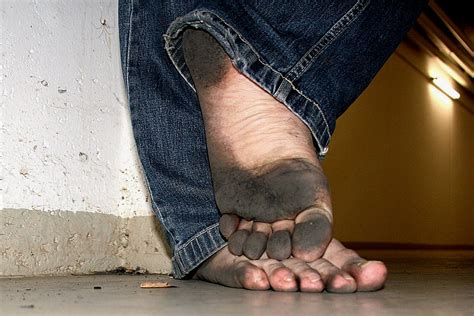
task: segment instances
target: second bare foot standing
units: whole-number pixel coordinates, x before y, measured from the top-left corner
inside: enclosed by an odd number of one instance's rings
[[[330,243],[323,257],[313,262],[307,263],[299,259],[288,259],[281,261],[269,259],[250,260],[244,256],[236,256],[230,253],[226,247],[217,253],[200,266],[194,277],[203,280],[231,287],[243,288],[253,290],[266,290],[271,288],[276,291],[288,291],[319,292],[326,290],[333,293],[349,293],[357,291],[373,291],[381,289],[384,285],[388,271],[381,261],[368,261],[362,258],[354,251],[346,248],[334,238]]]

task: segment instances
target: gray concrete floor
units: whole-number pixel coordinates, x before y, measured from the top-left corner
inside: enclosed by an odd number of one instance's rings
[[[401,253],[386,252],[377,256],[384,258],[389,268],[390,276],[384,290],[372,293],[338,294],[280,293],[269,291],[258,292],[228,288],[199,281],[183,281],[170,279],[166,276],[148,275],[102,275],[24,278],[8,278],[0,279],[0,315],[20,315],[24,314],[45,315],[244,315],[358,315],[474,315],[474,252],[453,253],[447,252],[443,255],[422,255],[414,251]],[[159,280],[169,281],[176,287],[164,289],[140,289],[139,284],[144,280]]]

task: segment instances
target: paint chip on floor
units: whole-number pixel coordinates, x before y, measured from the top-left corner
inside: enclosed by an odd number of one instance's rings
[[[174,287],[168,283],[169,282],[153,281],[145,281],[140,284],[140,288],[169,288]]]

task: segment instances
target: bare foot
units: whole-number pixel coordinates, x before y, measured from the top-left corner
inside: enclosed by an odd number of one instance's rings
[[[367,261],[359,256],[353,251],[344,247],[337,240],[333,239],[322,258],[310,263],[294,258],[279,261],[271,259],[250,260],[243,256],[236,256],[230,253],[227,247],[221,250],[202,265],[197,271],[194,277],[198,279],[231,287],[253,290],[297,291],[308,292],[322,292],[325,288],[328,292],[339,293],[349,293],[357,291],[373,291],[381,289],[385,283],[387,272],[385,265],[379,261]]]
[[[281,103],[236,70],[228,57],[212,36],[201,30],[186,30],[183,39],[184,55],[196,89],[204,119],[209,156],[217,205],[222,213],[237,216],[222,216],[221,231],[229,240],[229,251],[237,256],[243,254],[252,259],[260,258],[265,249],[270,258],[281,260],[292,255],[309,263],[321,257],[332,237],[332,210],[326,178],[317,158],[311,133],[305,124]],[[261,223],[250,224],[250,220]]]

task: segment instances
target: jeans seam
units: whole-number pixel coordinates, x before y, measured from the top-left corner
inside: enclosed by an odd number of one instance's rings
[[[182,278],[197,267],[208,258],[226,246],[227,242],[218,242],[215,238],[221,238],[219,232],[216,233],[217,224],[213,224],[200,232],[182,246],[176,250],[172,259],[173,273],[175,278]],[[210,243],[206,242],[210,241]]]
[[[327,143],[329,143],[331,139],[331,135],[329,131],[329,125],[324,113],[316,101],[313,100],[307,96],[300,90],[296,86],[293,81],[264,61],[253,46],[234,28],[230,25],[220,16],[214,12],[203,10],[196,10],[188,14],[192,14],[195,20],[187,21],[183,21],[183,25],[172,32],[176,34],[180,33],[184,28],[191,26],[205,25],[206,26],[212,26],[204,21],[199,15],[203,16],[206,15],[211,19],[215,17],[227,28],[235,32],[242,42],[246,44],[255,55],[260,63],[266,67],[267,67],[285,81],[289,83],[292,88],[300,95],[316,107],[320,113],[325,125],[325,132],[328,137]],[[170,26],[167,31],[163,36],[165,43],[165,48],[174,66],[192,89],[196,91],[192,83],[183,72],[181,67],[176,62],[174,58],[172,57],[171,52],[176,47],[171,45],[171,40],[172,36],[170,34],[172,25],[177,21],[175,20]],[[327,151],[326,145],[322,145],[317,137],[314,137],[318,143],[320,148],[324,148],[321,154],[325,154]],[[296,115],[306,123],[306,121],[292,109],[288,107],[290,111]]]
[[[133,13],[134,15],[133,4],[134,0],[131,0],[129,7],[129,23],[127,45],[127,55],[125,64],[126,72],[126,78],[127,94],[130,95],[129,82],[129,70],[130,52],[132,33],[133,23],[132,25]]]
[[[207,228],[194,235],[193,237],[189,239],[183,244],[175,249],[176,251],[180,251],[184,248],[186,248],[189,244],[193,242],[201,236],[207,233],[211,230],[215,228],[217,226],[219,226],[219,223],[216,223],[212,225],[207,227]]]
[[[319,55],[321,55],[326,49],[328,47],[356,20],[369,4],[371,0],[359,0],[322,36],[303,56],[291,69],[288,73],[288,77],[292,80],[296,80],[310,68]]]

